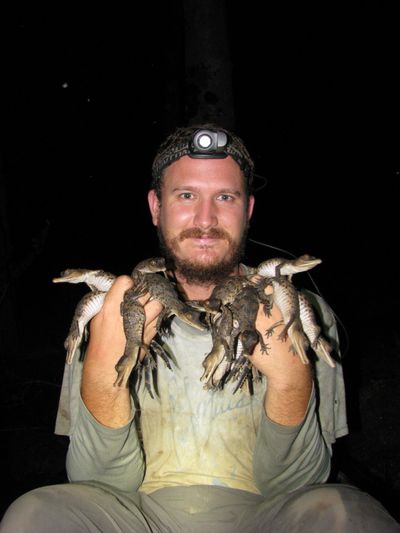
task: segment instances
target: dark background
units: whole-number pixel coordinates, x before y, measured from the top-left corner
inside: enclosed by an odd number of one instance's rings
[[[287,253],[249,242],[246,261],[252,265],[270,256],[310,253],[323,259],[310,277],[298,277],[299,283],[313,289],[313,281],[338,315],[346,381],[350,434],[335,445],[334,472],[373,494],[398,518],[397,504],[400,492],[399,416],[400,340],[397,320],[399,297],[396,256],[399,162],[399,35],[396,3],[352,2],[260,7],[260,2],[187,1],[135,3],[133,7],[64,4],[56,6],[1,7],[2,93],[1,99],[0,258],[1,472],[4,484],[0,512],[17,496],[32,488],[65,480],[64,460],[68,439],[52,434],[64,363],[63,345],[77,300],[87,291],[83,286],[53,285],[51,279],[68,267],[102,268],[115,274],[128,273],[139,260],[157,254],[157,243],[147,210],[146,197],[152,159],[159,141],[176,126],[211,119],[234,129],[245,141],[255,161],[257,173],[268,178],[268,185],[258,192],[250,238],[283,249]]]

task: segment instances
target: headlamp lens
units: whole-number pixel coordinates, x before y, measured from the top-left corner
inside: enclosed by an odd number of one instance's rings
[[[206,133],[202,133],[198,138],[197,141],[200,148],[204,149],[208,149],[212,143],[212,140],[210,136]]]
[[[202,129],[195,132],[190,143],[190,157],[197,158],[223,158],[227,156],[226,150],[228,143],[228,137],[226,133],[220,130],[215,131]]]

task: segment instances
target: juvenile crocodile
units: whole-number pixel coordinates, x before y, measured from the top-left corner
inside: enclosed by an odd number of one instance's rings
[[[253,353],[255,346],[259,343],[263,352],[267,353],[268,348],[264,341],[261,333],[257,330],[255,325],[260,303],[265,303],[270,298],[251,284],[243,283],[238,284],[223,284],[218,287],[218,297],[211,301],[219,302],[215,309],[219,310],[219,314],[211,319],[211,328],[213,340],[213,348],[203,361],[204,373],[201,379],[207,380],[206,385],[210,388],[221,388],[224,380],[231,376],[240,375],[237,365],[242,365],[247,356]],[[239,364],[237,360],[238,354],[236,353],[239,342],[241,347],[241,357]],[[237,292],[238,287],[242,287]],[[235,297],[231,298],[233,293]]]
[[[304,293],[298,291],[299,306],[300,318],[303,329],[313,350],[320,359],[324,360],[327,364],[333,368],[335,364],[331,356],[332,348],[328,341],[321,335],[321,329],[317,324],[312,306]]]
[[[289,334],[292,344],[292,350],[296,352],[304,363],[309,363],[306,354],[307,341],[303,333],[299,316],[300,310],[296,290],[289,280],[294,273],[306,271],[322,261],[306,254],[294,260],[286,260],[282,258],[275,258],[262,262],[250,275],[229,277],[215,287],[209,299],[198,303],[198,308],[203,307],[208,314],[208,322],[211,327],[213,339],[213,348],[203,361],[204,372],[202,378],[211,389],[222,385],[223,380],[238,379],[240,388],[246,378],[251,379],[253,372],[252,366],[246,356],[252,354],[258,342],[263,352],[267,353],[268,348],[261,333],[256,329],[255,324],[260,303],[264,304],[264,312],[269,315],[274,301],[281,311],[283,320],[270,327],[266,334],[271,335],[276,327],[283,323],[285,327],[278,337],[283,340]],[[275,294],[266,295],[263,289],[268,285],[272,285]],[[242,355],[235,359],[235,349],[240,343]]]
[[[273,300],[279,309],[282,315],[282,320],[280,320],[267,329],[266,335],[271,336],[276,327],[283,324],[284,327],[277,337],[283,341],[289,336],[291,343],[291,350],[296,353],[304,364],[309,363],[306,353],[308,343],[304,333],[300,319],[300,310],[297,290],[291,282],[285,277],[282,276],[278,278],[270,278],[270,282],[273,288]]]
[[[233,315],[234,330],[233,334],[236,341],[236,347],[240,347],[240,355],[237,349],[235,351],[235,359],[225,380],[235,379],[239,381],[233,393],[240,389],[246,379],[250,387],[252,387],[253,373],[253,367],[247,356],[252,355],[257,344],[259,344],[262,353],[267,354],[269,347],[265,342],[261,333],[256,327],[256,321],[259,310],[260,302],[269,309],[269,298],[268,305],[265,303],[266,295],[253,286],[249,286],[242,289],[235,300],[229,307]]]
[[[145,313],[144,308],[137,299],[132,290],[125,291],[123,302],[121,304],[121,313],[123,317],[124,330],[126,338],[126,343],[124,353],[115,366],[118,375],[114,383],[114,386],[126,387],[128,383],[129,377],[133,368],[135,367],[139,360],[140,350],[144,349],[145,355],[149,355],[150,351],[149,347],[143,341],[143,332],[145,321]]]
[[[54,283],[66,282],[75,284],[84,282],[88,285],[92,292],[85,295],[78,304],[75,310],[69,333],[64,344],[67,351],[67,355],[66,360],[67,364],[71,364],[77,349],[81,343],[84,335],[87,331],[87,324],[101,309],[104,302],[105,295],[111,287],[117,276],[103,270],[77,269],[67,269],[61,273],[61,276],[53,279]],[[137,341],[135,335],[135,328],[132,328],[132,323],[128,314],[134,314],[139,323],[141,318],[136,307],[127,301],[125,307],[121,309],[124,319],[125,333],[127,337],[127,352],[132,353],[133,347]],[[135,277],[137,272],[140,276],[144,273],[165,272],[165,262],[163,258],[151,258],[140,262],[136,266],[132,273]],[[160,356],[162,348],[154,343],[150,343],[150,347],[155,350]],[[168,358],[163,351],[162,356],[164,361]],[[119,366],[123,366],[120,361]]]
[[[91,290],[96,290],[106,292],[110,289],[116,278],[115,275],[103,270],[95,270],[75,268],[76,269],[67,269],[60,273],[60,277],[53,278],[53,283],[64,283],[66,282],[75,284],[85,282]],[[163,272],[166,270],[164,258],[158,257],[153,257],[139,262],[134,269],[133,272],[138,271],[142,273],[148,273]]]
[[[211,330],[212,335],[213,345],[211,352],[207,355],[203,361],[204,370],[201,380],[206,382],[204,387],[211,389],[221,388],[223,385],[223,379],[225,375],[229,370],[234,357],[235,344],[239,331],[237,327],[238,323],[230,307],[243,289],[251,285],[251,281],[246,276],[233,276],[227,278],[215,286],[209,298],[205,300],[197,302],[190,302],[197,308],[206,312],[206,320]]]
[[[330,363],[330,356],[326,356],[327,344],[319,335],[319,329],[313,317],[312,309],[303,298],[299,299],[299,293],[291,282],[292,276],[296,273],[306,271],[321,263],[321,259],[305,254],[295,259],[273,258],[260,263],[257,269],[258,278],[256,282],[260,288],[271,284],[273,291],[273,301],[281,311],[282,320],[271,326],[267,331],[267,335],[271,335],[277,326],[283,324],[284,328],[278,337],[283,341],[288,335],[292,343],[292,349],[300,358],[305,365],[309,362],[306,352],[309,345],[308,340],[316,346],[319,338],[318,348],[326,362]]]
[[[187,324],[200,330],[206,330],[205,326],[200,320],[197,312],[180,300],[176,291],[168,279],[157,273],[144,274],[138,270],[134,270],[131,275],[134,280],[134,286],[126,291],[121,306],[121,312],[124,318],[124,328],[127,341],[124,353],[117,363],[116,368],[118,375],[114,385],[123,387],[127,385],[130,373],[139,360],[140,349],[144,349],[147,355],[150,348],[143,343],[144,311],[137,299],[146,294],[150,293],[150,300],[157,300],[162,304],[163,308],[157,320],[156,327],[157,332],[161,331],[164,321],[174,314]]]

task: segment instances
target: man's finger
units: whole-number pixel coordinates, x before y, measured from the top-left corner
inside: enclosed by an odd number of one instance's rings
[[[159,301],[155,300],[149,300],[144,306],[146,317],[146,323],[150,324],[151,323],[158,318],[163,308],[162,304]]]
[[[102,310],[104,314],[104,312],[115,312],[117,309],[119,314],[120,310],[120,306],[124,296],[125,292],[133,286],[133,280],[128,276],[124,275],[116,278],[113,284],[107,293],[105,298]]]
[[[131,277],[126,275],[122,275],[117,277],[112,286],[108,292],[108,294],[115,295],[123,296],[123,295],[126,291],[127,290],[133,286],[133,281]]]

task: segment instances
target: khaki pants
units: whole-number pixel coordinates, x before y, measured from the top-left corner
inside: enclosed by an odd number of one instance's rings
[[[286,495],[276,496],[272,502],[258,495],[238,490],[213,486],[195,486],[163,488],[149,495],[140,492],[131,494],[119,491],[111,487],[94,483],[72,483],[44,487],[31,491],[17,499],[7,510],[0,525],[0,533],[60,533],[93,532],[109,533],[116,532],[157,532],[161,533],[174,532],[203,533],[250,532],[294,533],[298,532],[345,533],[369,532],[373,533],[400,532],[400,526],[388,513],[380,503],[369,495],[349,485],[336,484],[312,485]]]

